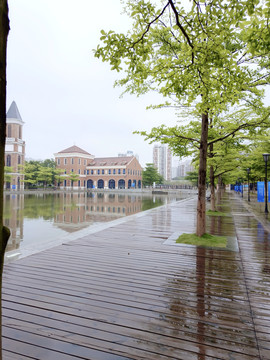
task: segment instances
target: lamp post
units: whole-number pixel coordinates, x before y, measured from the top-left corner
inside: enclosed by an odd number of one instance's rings
[[[263,156],[263,158],[265,162],[265,213],[268,214],[268,202],[267,185],[267,164],[269,157],[270,154],[266,153],[264,153]]]
[[[250,189],[249,180],[250,168],[247,168],[248,183],[248,202],[250,202]]]

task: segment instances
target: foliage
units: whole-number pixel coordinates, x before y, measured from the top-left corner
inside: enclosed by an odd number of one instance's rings
[[[193,184],[191,185],[197,186],[198,184],[198,172],[196,171],[191,171],[193,172],[188,172],[186,176],[185,175],[185,179],[191,182]]]
[[[159,174],[157,169],[153,166],[155,165],[151,163],[147,163],[145,168],[142,173],[142,178],[143,186],[152,186],[154,182],[158,184],[162,184],[164,181],[163,177]]]
[[[22,166],[22,171],[24,175],[24,181],[27,187],[50,186],[54,186],[56,182],[58,184],[62,182],[63,178],[62,174],[64,170],[56,168],[55,160],[50,159],[46,159],[48,160],[40,161],[36,160],[26,161],[23,167]]]
[[[5,166],[4,171],[4,181],[7,182],[11,182],[12,177],[11,173],[13,172],[13,168],[8,166]]]
[[[71,186],[73,187],[73,183],[79,179],[79,175],[77,173],[71,172],[68,176],[71,182]]]
[[[263,91],[262,86],[269,83],[269,73],[264,63],[269,61],[268,51],[257,51],[252,44],[253,33],[245,36],[246,28],[250,23],[257,36],[256,19],[263,14],[268,22],[268,13],[259,1],[226,1],[216,0],[201,2],[192,1],[189,7],[182,6],[180,1],[169,0],[155,3],[149,0],[126,0],[125,12],[133,21],[132,29],[126,34],[118,34],[113,31],[101,31],[103,46],[98,46],[95,52],[95,56],[109,62],[114,70],[124,72],[126,76],[115,83],[125,87],[125,91],[139,95],[153,90],[166,98],[165,102],[153,107],[174,106],[180,109],[192,109],[188,111],[190,124],[185,124],[180,127],[168,128],[164,125],[155,129],[149,134],[141,132],[146,138],[153,141],[168,142],[173,150],[182,156],[189,155],[195,146],[200,152],[199,159],[197,234],[202,234],[205,230],[205,186],[206,178],[207,146],[213,147],[215,143],[234,136],[236,132],[246,128],[245,119],[241,114],[231,115],[231,111],[241,104],[246,106],[241,111],[253,113],[261,122],[269,117],[269,109],[261,111]],[[232,120],[226,122],[226,128],[223,123],[226,116]],[[213,166],[211,166],[211,185],[213,182]],[[267,35],[263,38],[267,43]]]

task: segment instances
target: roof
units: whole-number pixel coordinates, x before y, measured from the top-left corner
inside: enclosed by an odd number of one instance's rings
[[[82,149],[75,145],[72,146],[57,153],[79,153],[87,155],[91,155],[91,154]]]
[[[99,158],[95,158],[87,165],[90,166],[121,166],[126,165],[135,157],[133,156],[127,156],[123,157],[111,157]]]
[[[18,108],[15,101],[14,100],[11,104],[9,109],[6,115],[7,118],[17,119],[21,121],[22,121],[22,119],[19,112]]]

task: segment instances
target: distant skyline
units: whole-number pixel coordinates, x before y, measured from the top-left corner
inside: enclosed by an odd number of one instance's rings
[[[39,159],[53,158],[53,154],[71,146],[76,145],[97,157],[108,156],[116,156],[129,150],[139,155],[141,166],[153,161],[153,145],[149,145],[141,136],[132,134],[136,130],[148,130],[163,123],[170,125],[176,124],[177,118],[173,110],[164,109],[158,110],[146,110],[147,105],[159,103],[159,98],[151,93],[140,97],[128,95],[118,98],[125,88],[113,88],[114,81],[122,75],[112,71],[109,65],[95,58],[92,50],[100,43],[100,29],[108,30],[125,31],[128,27],[129,21],[125,15],[121,15],[122,9],[120,1],[104,0],[100,3],[87,0],[79,0],[75,6],[72,0],[23,0],[9,0],[10,31],[8,40],[7,95],[7,110],[14,99],[25,124],[23,130],[23,138],[26,143],[26,158]]]

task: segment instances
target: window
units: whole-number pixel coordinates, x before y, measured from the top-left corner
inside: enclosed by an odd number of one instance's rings
[[[84,170],[84,175],[86,175],[86,170]]]
[[[108,172],[108,174],[111,174],[111,169],[109,169]]]
[[[121,174],[121,169],[118,169],[118,174]]]
[[[89,170],[87,170],[87,175],[89,175]],[[91,172],[92,174],[92,169]]]
[[[104,174],[104,169],[102,169],[102,174]]]
[[[91,175],[95,174],[94,173],[93,169],[92,171],[91,169]],[[89,172],[88,173],[89,175]]]
[[[19,139],[22,139],[22,126],[19,126]]]
[[[116,174],[116,170],[114,168],[113,170],[113,174]]]
[[[66,174],[66,170],[65,168],[64,174]]]
[[[80,188],[80,180],[78,180],[78,185]]]
[[[7,137],[9,137],[10,139],[11,135],[11,126],[9,123],[8,128],[8,133]]]
[[[67,163],[67,159],[65,157],[64,161],[64,165],[68,164]]]
[[[78,162],[79,166],[81,163],[81,159],[79,157]]]
[[[6,162],[6,166],[9,166],[10,168],[11,164],[11,155],[7,155]]]
[[[71,162],[71,164],[74,164],[74,159],[72,157]]]
[[[21,164],[21,157],[22,156],[18,155],[18,164]]]
[[[73,173],[73,169],[71,169],[72,174]]]
[[[125,168],[124,170],[123,168],[123,174],[127,173],[126,172]]]
[[[78,173],[79,174],[81,174],[81,170],[79,168]]]
[[[100,173],[100,170],[98,168],[97,172],[99,176]]]
[[[84,165],[86,165],[86,160],[84,160]]]
[[[57,164],[60,165],[60,159],[58,157],[57,162]]]

